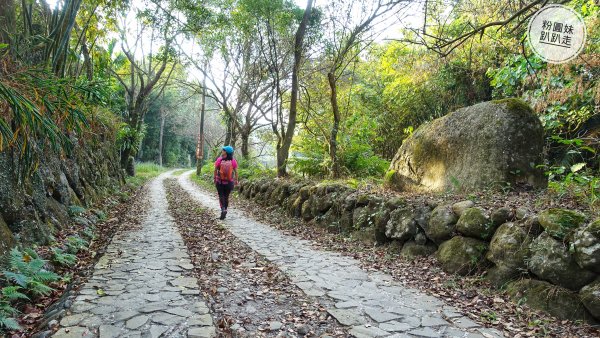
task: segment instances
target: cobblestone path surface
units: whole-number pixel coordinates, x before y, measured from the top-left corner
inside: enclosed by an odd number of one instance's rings
[[[214,337],[215,330],[209,310],[200,295],[196,278],[190,277],[187,271],[191,271],[193,267],[183,241],[167,211],[167,203],[163,181],[169,173],[160,176],[149,184],[147,210],[142,213],[145,217],[140,228],[127,230],[115,236],[104,255],[96,265],[92,278],[81,288],[70,309],[70,315],[64,317],[60,323],[61,329],[53,336],[58,338],[73,337],[102,337]]]
[[[502,333],[494,329],[485,328],[461,314],[457,309],[434,297],[424,294],[418,290],[407,288],[396,282],[388,274],[367,272],[360,268],[358,261],[340,254],[312,249],[310,242],[286,235],[275,229],[244,216],[234,208],[230,208],[227,218],[223,223],[225,227],[254,250],[278,265],[280,269],[290,275],[295,284],[309,296],[328,297],[335,301],[335,305],[327,310],[342,324],[352,327],[350,333],[358,337],[502,337]],[[219,205],[216,197],[203,191],[188,178],[192,171],[180,176],[178,181],[191,196],[208,208],[218,211]]]

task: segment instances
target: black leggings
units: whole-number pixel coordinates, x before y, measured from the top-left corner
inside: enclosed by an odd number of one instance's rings
[[[221,210],[227,210],[227,209],[229,202],[229,196],[234,187],[233,181],[228,183],[224,184],[217,183],[216,186],[219,197],[220,207],[221,205]]]

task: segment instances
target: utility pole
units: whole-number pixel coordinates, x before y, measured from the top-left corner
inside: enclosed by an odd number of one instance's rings
[[[204,160],[204,125],[205,111],[206,91],[206,87],[205,82],[206,78],[206,74],[204,74],[202,82],[202,97],[201,101],[200,122],[199,133],[197,142],[196,155],[197,162],[196,165],[196,175],[200,176]],[[205,60],[204,67],[206,70],[207,63]]]

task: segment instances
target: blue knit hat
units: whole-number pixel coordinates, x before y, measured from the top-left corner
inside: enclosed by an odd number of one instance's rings
[[[224,146],[222,149],[228,154],[233,154],[234,150],[233,147],[229,146]]]

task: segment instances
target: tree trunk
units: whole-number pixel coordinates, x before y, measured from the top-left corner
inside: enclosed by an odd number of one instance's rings
[[[333,116],[333,124],[331,130],[329,145],[329,152],[330,158],[332,162],[331,169],[331,174],[330,172],[332,178],[340,178],[340,170],[339,161],[337,155],[337,136],[339,128],[340,120],[340,115],[338,103],[337,98],[337,94],[336,81],[335,76],[333,72],[329,72],[327,75],[330,88],[330,99],[332,108]]]
[[[15,26],[16,22],[15,15],[15,9],[14,0],[0,0],[0,43],[11,44],[11,36],[14,36]]]
[[[121,167],[123,168],[127,168],[128,160],[132,153],[131,149],[130,148],[126,148],[122,150],[121,155]]]
[[[277,146],[277,176],[282,177],[287,176],[287,172],[286,168],[289,155],[289,151],[294,134],[297,114],[297,108],[299,81],[299,73],[303,52],[303,42],[305,34],[312,8],[313,0],[308,0],[306,8],[301,22],[295,35],[294,52],[294,63],[292,73],[291,95],[290,102],[290,107],[288,124],[285,133],[282,138],[281,146]]]
[[[249,143],[250,133],[248,129],[249,128],[244,128],[240,134],[241,142],[241,151],[242,157],[246,160],[248,160],[250,155],[249,154]]]
[[[237,139],[237,132],[234,118],[228,112],[226,119],[226,127],[227,125],[226,132],[225,145],[229,145],[235,148],[235,146]]]
[[[84,61],[83,65],[85,69],[86,73],[86,76],[89,81],[93,81],[93,66],[88,48],[84,36],[84,40],[82,46],[82,52],[84,59]]]
[[[205,110],[206,92],[206,88],[205,84],[206,76],[203,77],[202,88],[201,106],[200,117],[200,121],[198,141],[196,155],[196,175],[200,177],[201,169],[203,165],[204,157],[204,126]],[[204,65],[206,69],[206,62]]]
[[[66,61],[69,49],[69,43],[71,35],[81,3],[81,0],[71,0],[65,2],[62,9],[64,13],[65,17],[60,31],[61,33],[56,41],[57,45],[52,57],[52,67],[56,75],[60,77],[64,76]]]
[[[163,167],[163,143],[164,129],[166,117],[164,112],[163,112],[161,108],[160,117],[160,124],[159,141],[159,145],[158,162],[159,166]]]

